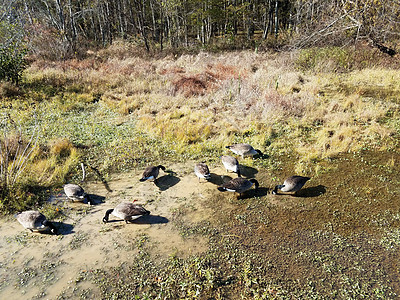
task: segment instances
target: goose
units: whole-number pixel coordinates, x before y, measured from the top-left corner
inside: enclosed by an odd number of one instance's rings
[[[144,171],[142,177],[139,181],[143,182],[147,180],[153,180],[155,183],[159,174],[159,169],[162,169],[164,172],[166,168],[164,166],[160,165],[157,166],[148,166]]]
[[[234,153],[238,155],[241,155],[243,159],[246,156],[253,156],[257,154],[262,155],[262,153],[260,150],[256,149],[254,149],[251,145],[244,143],[239,143],[237,144],[233,144],[225,147],[230,150]]]
[[[203,162],[195,164],[194,171],[196,175],[199,179],[199,183],[200,181],[200,179],[203,178],[207,180],[208,180],[212,177],[211,176],[208,166]]]
[[[68,199],[70,199],[73,201],[83,201],[86,199],[89,205],[90,205],[94,204],[92,200],[89,196],[89,195],[85,193],[83,188],[80,186],[76,184],[65,184],[64,187],[64,191]]]
[[[238,177],[241,177],[238,160],[234,157],[230,156],[221,156],[221,160],[224,166],[227,171],[231,171],[237,173]]]
[[[247,179],[240,177],[231,180],[223,184],[219,187],[218,186],[218,190],[224,192],[224,191],[235,192],[239,193],[240,195],[244,192],[251,188],[254,184],[255,185],[255,189],[258,189],[259,185],[258,181],[255,179]]]
[[[109,215],[111,214],[118,218],[123,220],[127,223],[130,221],[134,220],[144,215],[149,215],[150,211],[147,210],[140,205],[134,203],[136,200],[132,202],[126,202],[118,204],[114,209],[110,209],[106,211],[105,215],[103,218],[103,222],[106,223],[109,221]]]
[[[278,189],[279,189],[283,192],[293,192],[295,193],[301,189],[310,178],[311,177],[306,177],[295,175],[294,176],[288,177],[284,182],[282,185],[276,185],[273,191],[272,190],[272,194],[278,194]]]
[[[15,216],[19,222],[25,229],[29,229],[31,232],[36,231],[42,232],[43,231],[50,230],[51,233],[56,234],[57,234],[57,231],[54,225],[46,219],[46,217],[38,211],[32,210],[30,211],[26,211],[19,213],[18,212]]]

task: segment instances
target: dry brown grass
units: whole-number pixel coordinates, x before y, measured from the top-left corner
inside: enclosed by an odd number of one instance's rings
[[[180,152],[183,144],[200,153],[206,142],[214,141],[218,146],[233,141],[245,141],[264,145],[269,137],[273,142],[271,150],[281,154],[292,150],[298,155],[299,171],[303,168],[314,168],[317,161],[336,156],[341,152],[357,151],[367,144],[379,148],[380,141],[392,140],[396,129],[381,121],[390,112],[399,111],[393,92],[400,90],[400,73],[396,70],[369,69],[344,73],[304,73],[296,69],[295,61],[298,56],[296,52],[273,54],[246,51],[216,54],[202,52],[196,55],[169,56],[150,60],[142,55],[131,55],[131,45],[114,45],[109,49],[95,53],[86,60],[80,61],[72,60],[63,63],[62,67],[52,64],[42,68],[37,65],[28,70],[28,78],[59,87],[80,84],[81,92],[87,95],[84,100],[72,94],[62,101],[78,108],[77,103],[93,100],[95,94],[100,95],[100,101],[124,116],[134,116],[137,121],[137,128],[155,138],[178,142],[176,147]],[[389,95],[394,101],[385,101],[386,91],[393,91]]]
[[[214,78],[205,74],[199,74],[201,75],[187,77],[185,76],[180,78],[173,82],[174,87],[173,92],[175,94],[179,92],[183,94],[186,97],[199,96],[203,96],[210,87],[215,82]]]
[[[58,139],[51,142],[50,147],[50,154],[56,156],[60,158],[62,158],[70,156],[73,149],[74,148],[72,144],[68,139],[62,138],[63,139]]]
[[[39,147],[33,152],[31,163],[27,166],[25,178],[28,180],[34,180],[35,183],[40,185],[47,186],[51,184],[61,184],[66,176],[78,162],[80,156],[78,151],[67,138],[60,138],[62,139],[51,140],[45,148]]]

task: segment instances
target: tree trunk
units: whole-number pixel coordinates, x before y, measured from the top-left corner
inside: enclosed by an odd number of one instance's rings
[[[278,13],[279,9],[278,4],[279,0],[275,0],[275,38],[279,37],[278,36],[278,31],[279,25],[278,20],[279,22],[278,17]]]

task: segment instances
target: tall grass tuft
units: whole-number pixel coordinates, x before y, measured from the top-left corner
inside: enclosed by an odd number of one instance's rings
[[[0,207],[3,212],[27,209],[37,205],[44,200],[43,194],[49,187],[62,183],[72,167],[78,164],[79,154],[77,150],[68,140],[63,139],[52,142],[49,146],[39,144],[38,133],[39,126],[36,122],[30,136],[25,133],[18,126],[9,116],[5,116],[2,121],[3,136],[0,140]]]

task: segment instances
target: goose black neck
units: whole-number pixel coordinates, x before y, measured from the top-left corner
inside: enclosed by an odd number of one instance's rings
[[[258,189],[259,185],[259,182],[255,179],[250,179],[249,181],[253,183],[254,183],[256,189]]]
[[[87,194],[86,193],[85,197],[89,205],[94,205],[94,203],[91,197]]]
[[[279,186],[280,185],[276,185],[273,191],[272,192],[273,194],[277,194]]]
[[[114,209],[110,209],[108,210],[107,210],[104,217],[103,218],[103,222],[106,223],[107,223],[109,219],[109,215],[113,212]]]
[[[55,226],[50,222],[46,220],[43,223],[43,225],[49,227],[50,231],[54,234],[57,234],[57,230]]]

